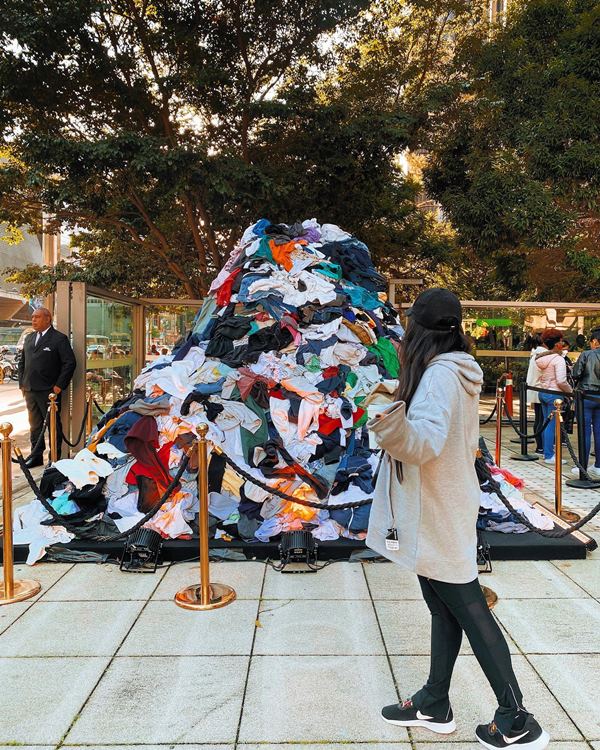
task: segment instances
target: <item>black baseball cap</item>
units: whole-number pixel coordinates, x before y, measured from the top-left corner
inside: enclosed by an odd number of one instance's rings
[[[408,309],[406,314],[426,329],[445,332],[450,332],[458,328],[462,321],[462,310],[460,301],[456,295],[446,289],[440,288],[431,288],[421,293],[415,301],[412,307]]]

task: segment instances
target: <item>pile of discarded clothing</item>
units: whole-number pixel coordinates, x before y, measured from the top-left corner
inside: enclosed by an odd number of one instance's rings
[[[519,534],[531,531],[512,512],[508,510],[494,489],[493,483],[480,479],[480,507],[478,516],[477,527],[482,530],[494,531],[507,534]],[[490,462],[488,468],[491,477],[516,511],[524,517],[537,528],[544,530],[551,530],[554,526],[553,521],[538,509],[525,500],[522,492],[525,482],[507,470],[496,466]]]
[[[387,302],[385,279],[374,268],[367,246],[337,226],[310,220],[289,226],[262,219],[247,229],[213,284],[186,340],[170,355],[154,360],[135,380],[134,391],[105,414],[86,447],[73,458],[58,461],[45,477],[45,494],[65,514],[102,515],[103,521],[122,531],[132,527],[158,501],[197,435],[200,423],[208,424],[208,439],[265,488],[243,478],[215,452],[211,454],[209,466],[211,533],[215,538],[267,541],[288,530],[310,529],[317,539],[364,538],[368,523],[370,504],[346,510],[337,506],[371,498],[378,458],[365,427],[368,418],[391,402],[397,382],[399,343],[403,334],[396,312]],[[171,539],[192,535],[198,506],[195,453],[170,498],[146,525]],[[317,510],[292,500],[326,503],[327,509]],[[273,487],[293,498],[286,500],[269,492]],[[80,503],[81,493],[91,493],[94,502]]]

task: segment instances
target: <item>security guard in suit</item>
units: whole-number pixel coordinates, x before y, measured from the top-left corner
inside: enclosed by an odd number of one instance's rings
[[[18,368],[19,384],[26,402],[29,417],[32,452],[26,462],[29,467],[42,465],[45,442],[43,436],[40,446],[35,450],[48,407],[49,393],[55,393],[60,408],[60,394],[68,387],[76,367],[76,361],[68,337],[52,327],[52,317],[48,308],[38,308],[32,315],[33,332],[26,337]],[[58,452],[59,458],[62,441],[62,430],[59,411],[57,420]]]

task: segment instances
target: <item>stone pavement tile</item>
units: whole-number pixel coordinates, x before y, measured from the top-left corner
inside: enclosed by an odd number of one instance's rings
[[[47,563],[41,562],[31,566],[24,564],[15,565],[14,570],[14,575],[15,579],[19,578],[36,580],[40,582],[42,589],[37,595],[28,601],[33,602],[40,598],[47,592],[67,573],[73,568],[73,564],[69,563]]]
[[[253,656],[251,664],[239,738],[240,743],[305,743],[407,741],[408,735],[405,729],[386,724],[380,717],[381,707],[398,699],[386,658],[379,656]]]
[[[333,564],[321,570],[315,574],[283,574],[267,567],[264,590],[262,596],[266,599],[324,599],[328,600],[355,599],[370,599],[363,572],[363,567],[361,563],[354,563],[343,562]]]
[[[211,563],[210,574],[212,581],[232,586],[236,590],[237,599],[259,599],[264,575],[265,564],[249,561],[246,562],[229,562]],[[160,600],[172,600],[178,590],[187,586],[199,583],[199,563],[183,563],[171,565],[162,580],[152,598]]]
[[[43,601],[62,601],[147,600],[165,573],[165,569],[158,569],[156,574],[128,573],[121,572],[117,565],[105,564],[77,564],[50,589],[42,597]]]
[[[600,602],[589,599],[563,599],[559,604],[552,600],[533,599],[529,600],[500,600],[494,609],[494,613],[520,648],[527,653],[576,653],[600,651]]]
[[[127,750],[135,750],[135,748],[140,748],[140,750],[234,750],[234,745],[216,744],[212,744],[208,745],[204,744],[169,744],[152,745],[146,744],[129,746]],[[89,745],[73,745],[65,744],[61,746],[73,750],[125,750],[122,746],[93,744],[93,746]],[[38,745],[34,748],[30,750],[44,750],[44,748],[40,749]],[[24,750],[20,747],[19,750]]]
[[[311,654],[320,655],[385,654],[372,603],[366,600],[343,601],[303,600],[288,601],[276,600],[262,600],[259,618],[261,627],[257,628],[255,644],[253,653],[263,655],[290,655]]]
[[[0,744],[34,743],[54,745],[59,742],[90,693],[108,663],[108,658],[44,658],[0,659]],[[30,721],[24,721],[22,717],[30,717]],[[65,689],[56,689],[59,685]]]
[[[130,747],[140,744],[165,743],[231,743],[235,741],[249,657],[186,657],[129,657],[115,658],[66,738],[66,744],[123,744]]]
[[[148,656],[225,655],[250,655],[258,608],[258,600],[236,600],[229,606],[206,612],[196,612],[183,609],[171,601],[150,601],[141,614],[119,651],[118,656],[144,655]]]
[[[575,560],[567,560],[555,561],[554,565],[562,571],[566,575],[573,580],[588,593],[595,598],[600,598],[600,557],[595,559]]]
[[[0,656],[104,656],[113,654],[135,621],[143,606],[143,602],[37,602],[15,623],[0,636]]]
[[[28,600],[23,602],[14,603],[10,605],[0,606],[0,634],[5,630],[31,607],[33,602]]]
[[[435,750],[475,750],[482,747],[477,741],[467,743],[447,741],[435,742]],[[584,742],[555,742],[551,740],[551,750],[589,750],[589,746]],[[414,750],[431,750],[431,743],[424,742],[416,742],[414,746]]]
[[[493,564],[493,572],[480,576],[481,583],[493,589],[498,595],[500,599],[529,599],[534,598],[545,599],[580,598],[584,596],[583,591],[549,561],[500,561]]]
[[[431,615],[424,601],[376,601],[375,604],[388,654],[397,655],[413,654],[420,655],[429,655],[430,649]],[[464,636],[460,653],[472,653],[468,640]],[[510,637],[506,637],[511,653],[519,653],[518,649]]]
[[[308,744],[240,744],[237,745],[238,750],[348,750],[356,748],[359,750],[410,750],[411,746],[409,742],[387,743],[382,743],[378,742],[375,744],[369,743],[353,742],[350,744],[346,743]]]
[[[450,697],[457,728],[451,739],[457,741],[473,741],[475,728],[479,724],[491,721],[497,704],[495,697],[475,657],[468,655],[460,655],[457,660],[450,691]],[[532,667],[523,656],[512,656],[513,666],[524,697],[525,705],[548,732],[553,740],[583,740],[580,733]],[[402,699],[408,698],[422,686],[429,672],[429,657],[401,657],[390,658]],[[448,738],[420,728],[411,729],[414,742],[448,742]]]
[[[364,564],[365,573],[371,593],[373,599],[393,600],[415,599],[422,600],[421,591],[416,574],[401,570],[396,564],[389,563],[376,563]]]
[[[598,711],[598,676],[600,672],[600,654],[532,655],[528,657],[532,664],[587,740],[600,740],[600,717]]]

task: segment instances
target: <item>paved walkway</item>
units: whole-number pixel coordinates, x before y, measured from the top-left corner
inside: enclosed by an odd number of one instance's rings
[[[17,567],[17,575],[39,578],[44,590],[35,601],[0,608],[0,745],[42,748],[178,748],[190,750],[341,750],[350,746],[374,750],[463,750],[476,747],[472,734],[476,723],[492,719],[494,699],[467,644],[458,660],[452,691],[457,731],[449,737],[388,726],[379,719],[380,706],[409,696],[425,680],[428,662],[429,618],[414,578],[385,563],[336,563],[313,575],[284,575],[259,562],[212,564],[212,579],[234,585],[239,599],[227,608],[207,613],[185,612],[171,601],[176,590],[197,580],[197,565],[186,563],[163,568],[154,575],[121,573],[116,566],[40,564],[33,568]],[[556,750],[600,750],[600,551],[595,551],[587,560],[495,563],[493,573],[481,578],[500,595],[494,613],[507,636],[527,704],[551,735]],[[510,461],[508,450],[517,449],[506,432],[506,465],[525,477],[535,497],[552,505],[553,472],[540,462],[525,464]],[[600,492],[567,490],[564,505],[582,510],[598,501]],[[600,524],[593,523],[591,533],[600,543]]]

